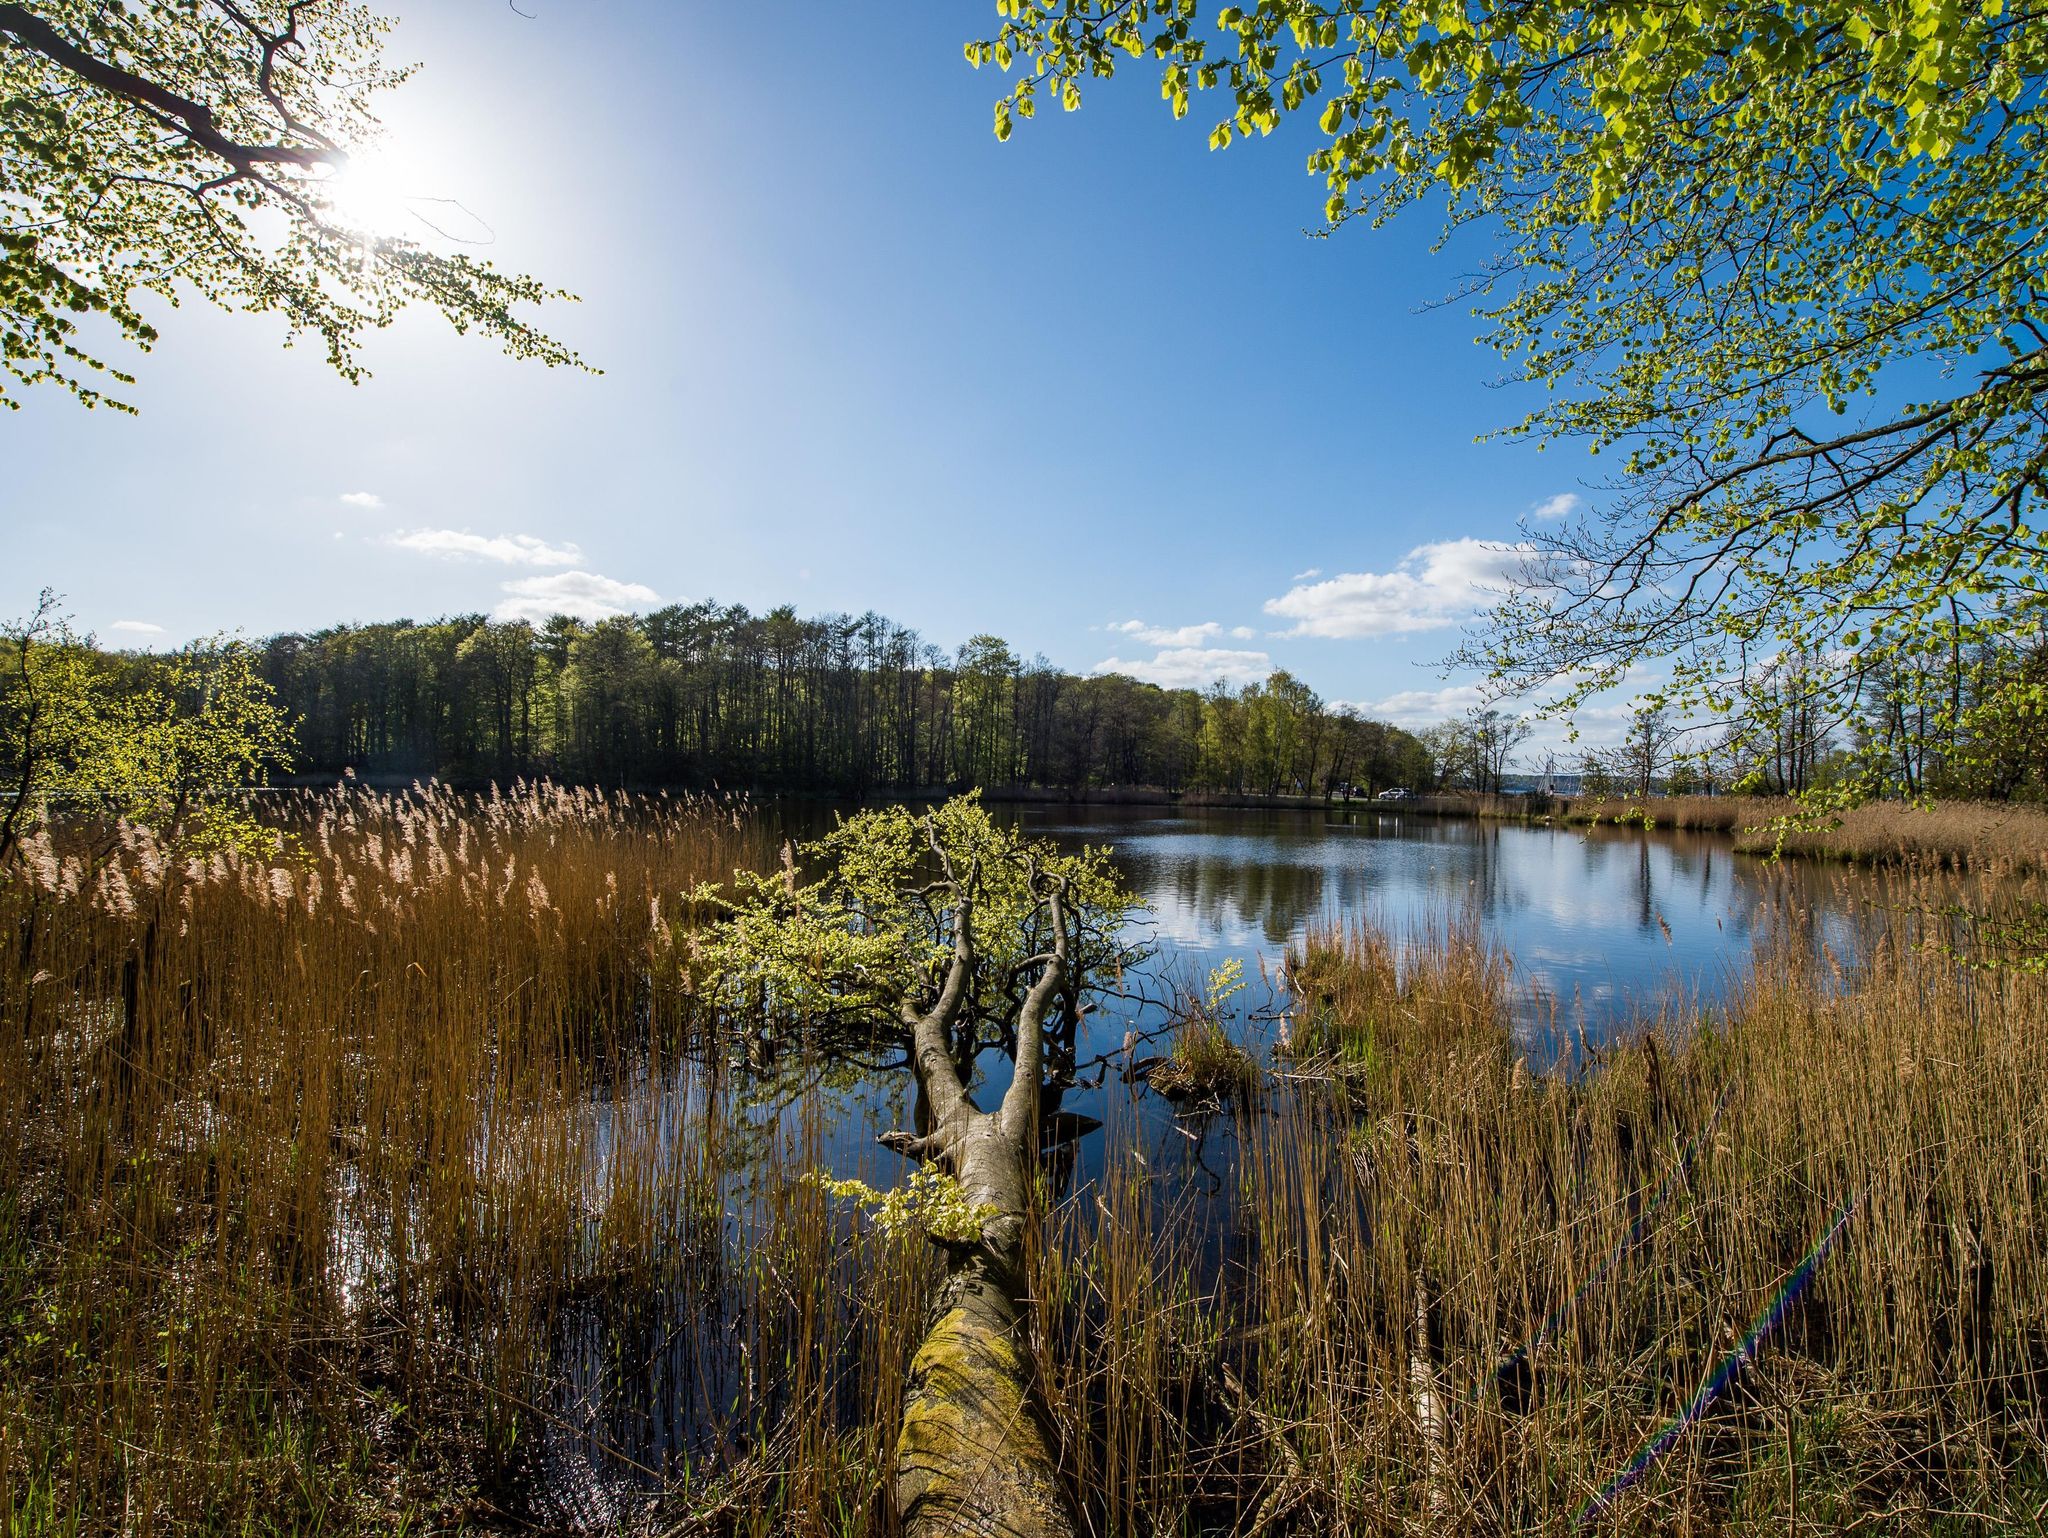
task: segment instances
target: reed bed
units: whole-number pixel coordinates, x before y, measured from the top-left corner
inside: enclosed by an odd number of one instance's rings
[[[799,1182],[802,1115],[770,1115],[707,1040],[666,958],[690,888],[773,857],[741,808],[525,785],[506,795],[292,793],[270,807],[296,847],[273,860],[180,857],[134,826],[38,837],[0,889],[0,1507],[8,1532],[317,1531],[624,1518],[619,1489],[666,1492],[687,1510],[741,1487],[761,1515],[865,1499],[918,1295],[915,1265],[861,1249],[869,1241]],[[762,1463],[807,1471],[759,1498]]]
[[[1935,864],[1952,869],[2034,871],[2048,870],[2048,809],[2011,803],[1951,802],[1922,807],[1896,802],[1874,802],[1844,810],[1837,815],[1790,821],[1781,836],[1774,828],[1761,825],[1738,836],[1735,847],[1751,854],[1772,852],[1872,864],[1906,865]]]
[[[1958,801],[1922,806],[1893,801],[1871,802],[1833,812],[1809,810],[1792,798],[1739,796],[1676,796],[1579,799],[1564,814],[1568,822],[1732,833],[1737,849],[1746,853],[1814,857],[1875,865],[1942,866],[1953,870],[2048,871],[2048,810],[2026,804]]]
[[[1212,1120],[1182,1170],[1131,1170],[1050,1211],[1037,1291],[1047,1302],[1041,1365],[1099,1533],[1159,1530],[1345,1532],[2040,1531],[2048,1477],[2048,992],[2040,978],[1972,967],[1937,923],[1918,933],[1898,913],[1856,976],[1816,975],[1786,948],[1723,1015],[1668,1020],[1570,1074],[1534,1075],[1514,1050],[1499,958],[1456,927],[1403,947],[1366,928],[1326,928],[1292,962],[1300,1014],[1266,1111]],[[1188,1202],[1190,1171],[1227,1168],[1230,1198],[1218,1207]],[[1923,890],[1899,912],[1940,912],[1943,894]]]
[[[1721,796],[1622,796],[1573,798],[1564,819],[1573,823],[1647,826],[1685,831],[1706,831],[1744,834],[1799,815],[1803,808],[1794,797],[1725,795]]]
[[[308,792],[276,803],[297,857],[174,859],[142,830],[35,845],[0,895],[0,1510],[15,1533],[564,1527],[673,1534],[888,1534],[884,1476],[935,1267],[927,1245],[878,1235],[801,1177],[822,1167],[888,1186],[901,1172],[857,1123],[904,1124],[903,1092],[819,1042],[746,1036],[697,1014],[685,979],[694,886],[775,858],[768,837],[733,807],[532,787],[489,798]],[[1073,1186],[1071,1158],[1048,1161],[1030,1248],[1036,1369],[1087,1533],[2040,1531],[2048,1471],[2048,977],[1981,965],[1958,911],[2019,934],[2040,914],[2038,880],[1918,870],[1898,874],[1849,968],[1795,932],[1724,1011],[1649,1020],[1630,1042],[1534,1073],[1510,1028],[1508,961],[1454,922],[1398,941],[1364,925],[1325,927],[1288,963],[1292,1011],[1255,1062],[1223,1030],[1228,982],[1193,983],[1171,1053],[1197,1087],[1174,1117],[1137,1085],[1107,1094],[1100,1178]]]
[[[1362,798],[1336,804],[1347,810],[1500,821],[1536,821],[1549,818],[1569,803],[1543,792],[1512,795],[1456,790],[1419,793],[1392,802]]]

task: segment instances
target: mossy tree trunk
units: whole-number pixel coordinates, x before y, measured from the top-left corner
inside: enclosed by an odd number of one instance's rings
[[[1017,1015],[1013,1078],[997,1110],[981,1111],[968,1094],[953,1053],[952,1031],[976,959],[971,873],[954,910],[953,960],[941,996],[928,1012],[904,1009],[927,1128],[921,1136],[891,1134],[883,1140],[909,1155],[936,1160],[956,1177],[968,1202],[994,1210],[977,1244],[952,1246],[927,1334],[912,1362],[896,1456],[895,1495],[904,1531],[913,1538],[965,1533],[1001,1538],[1063,1538],[1077,1531],[1056,1448],[1033,1383],[1028,1346],[1030,1319],[1023,1269],[1029,1190],[1038,1151],[1044,1021],[1066,981],[1070,963],[1060,885],[1047,885],[1055,948],[1025,963],[1039,969]]]

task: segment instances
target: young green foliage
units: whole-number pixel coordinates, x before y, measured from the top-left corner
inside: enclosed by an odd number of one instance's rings
[[[969,1244],[980,1242],[985,1225],[999,1214],[992,1205],[971,1203],[954,1176],[929,1163],[913,1173],[905,1185],[882,1192],[857,1179],[837,1179],[818,1171],[802,1177],[830,1197],[855,1200],[885,1235],[893,1239],[919,1233],[942,1243]]]
[[[124,342],[146,351],[158,334],[136,299],[149,292],[172,304],[194,292],[222,308],[280,313],[292,338],[312,333],[344,378],[362,378],[357,344],[412,302],[437,307],[458,330],[494,337],[511,355],[574,365],[576,356],[516,313],[515,307],[569,295],[465,254],[435,250],[428,230],[367,229],[337,193],[338,177],[382,136],[374,103],[411,73],[383,60],[389,20],[350,0],[177,0],[144,4],[70,0],[0,0],[0,367],[24,385],[54,383],[86,403],[128,409],[92,382],[101,373],[128,384],[133,377],[109,366],[81,325],[109,326]],[[0,387],[0,405],[20,404]]]
[[[1216,148],[1308,113],[1318,137],[1307,166],[1326,183],[1328,223],[1381,218],[1435,195],[1454,225],[1485,220],[1502,252],[1470,289],[1490,343],[1547,398],[1515,431],[1542,439],[1577,438],[1623,457],[1613,497],[1579,525],[1531,530],[1525,579],[1462,653],[1507,689],[1553,691],[1567,707],[1619,682],[1645,656],[1678,658],[1666,704],[1720,714],[1750,671],[1783,653],[1825,656],[1845,675],[1886,667],[1928,643],[1968,648],[2048,606],[2048,559],[2037,526],[2048,464],[2048,183],[2039,175],[2048,127],[2048,11],[2036,0],[1690,0],[1664,6],[1621,0],[1276,0],[1206,9],[1193,0],[999,0],[996,35],[968,45],[968,59],[1020,72],[996,111],[999,136],[1043,96],[1072,109],[1085,87],[1149,56],[1176,117],[1210,91],[1226,102],[1209,138]]]
[[[1127,965],[1138,950],[1121,932],[1137,904],[1101,847],[1070,855],[993,822],[976,792],[920,813],[900,806],[859,812],[822,837],[786,850],[780,871],[736,873],[730,894],[716,900],[724,920],[693,936],[699,984],[728,1012],[744,1021],[901,1031],[905,1011],[922,1012],[935,1000],[954,955],[954,929],[962,891],[971,895],[975,957],[959,1018],[967,1024],[1010,1020],[1020,1005],[1033,960],[1050,950],[1051,917],[1042,895],[1045,882],[1062,882],[1077,990]],[[799,860],[821,873],[806,881]]]
[[[272,854],[278,838],[236,801],[237,791],[262,781],[270,767],[288,762],[291,731],[249,648],[237,642],[206,643],[141,665],[126,679],[57,613],[55,597],[45,591],[34,616],[0,630],[0,863],[57,805],[76,815],[146,823],[179,847],[196,852],[228,847]]]

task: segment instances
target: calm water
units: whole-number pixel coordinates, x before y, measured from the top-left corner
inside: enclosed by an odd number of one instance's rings
[[[1162,968],[1194,962],[1202,971],[1231,955],[1273,971],[1289,946],[1319,921],[1367,919],[1398,932],[1467,916],[1514,962],[1518,1019],[1533,1048],[1552,1021],[1599,1040],[1674,998],[1713,1004],[1748,967],[1759,939],[1795,914],[1814,940],[1848,945],[1850,911],[1870,894],[1868,879],[1808,863],[1776,864],[1737,854],[1722,835],[1525,826],[1362,809],[1326,813],[1029,807],[1006,809],[1014,821],[1063,845],[1108,843],[1148,905]]]
[[[1128,1063],[1165,1048],[1173,987],[1198,987],[1213,967],[1234,956],[1245,966],[1242,1033],[1256,1049],[1287,1002],[1281,978],[1286,951],[1318,923],[1369,921],[1399,935],[1460,921],[1472,923],[1511,963],[1518,1044],[1536,1069],[1568,1064],[1581,1042],[1594,1047],[1656,1021],[1661,1013],[1713,1007],[1741,984],[1760,948],[1776,935],[1845,958],[1856,949],[1857,911],[1878,896],[1874,877],[1808,862],[1770,862],[1736,854],[1722,835],[1530,826],[1357,809],[1313,812],[998,805],[996,815],[1066,848],[1108,844],[1148,909],[1132,926],[1156,948],[1152,961],[1081,1027],[1074,1080],[1060,1089],[1062,1108],[1120,1126],[1120,1136],[1154,1140],[1187,1135],[1171,1105],[1125,1080]],[[852,1075],[841,1068],[823,1092],[823,1157],[843,1175],[874,1168],[873,1133],[910,1122],[908,1073],[899,1067]],[[763,1076],[763,1111],[787,1104],[797,1085],[818,1085],[817,1072],[736,1060],[733,1067]],[[990,1106],[1008,1081],[1008,1060],[988,1052],[978,1066],[977,1099]],[[1086,1139],[1072,1173],[1084,1180],[1100,1169],[1109,1137]],[[813,806],[786,813],[796,836],[827,826],[832,815]]]
[[[1168,991],[1176,980],[1195,985],[1227,957],[1240,958],[1250,981],[1242,1032],[1255,1047],[1272,1029],[1288,947],[1319,922],[1369,920],[1399,933],[1465,919],[1512,960],[1517,1031],[1532,1066],[1568,1065],[1580,1039],[1597,1046],[1674,1004],[1711,1006],[1738,985],[1762,942],[1782,934],[1812,952],[1852,950],[1856,911],[1880,895],[1874,878],[1797,862],[1781,866],[1738,855],[1718,836],[1552,828],[1431,818],[1365,809],[1321,813],[1024,806],[993,808],[999,816],[1066,847],[1107,844],[1150,910],[1137,924],[1157,953],[1130,988],[1083,1024],[1072,1078],[1052,1091],[1057,1106],[1103,1124],[1064,1146],[1052,1167],[1056,1190],[1073,1195],[1111,1164],[1130,1160],[1197,1200],[1217,1200],[1219,1245],[1229,1243],[1228,1172],[1235,1154],[1232,1119],[1172,1105],[1127,1068],[1166,1048]],[[604,1309],[571,1320],[560,1350],[563,1398],[542,1454],[564,1518],[606,1527],[625,1509],[644,1472],[707,1454],[719,1416],[752,1373],[742,1321],[678,1296],[649,1317],[650,1341],[625,1342]],[[877,1131],[913,1125],[912,1086],[898,1051],[880,1048],[865,1065],[778,1058],[758,1047],[639,1091],[664,1096],[680,1132],[707,1069],[742,1101],[739,1135],[768,1158],[736,1169],[724,1221],[732,1243],[750,1246],[748,1193],[778,1170],[822,1166],[887,1187],[902,1177],[902,1161],[876,1149]],[[976,1098],[991,1106],[1007,1080],[1008,1061],[993,1052],[982,1058]],[[815,806],[777,809],[798,838],[829,825],[831,812]]]

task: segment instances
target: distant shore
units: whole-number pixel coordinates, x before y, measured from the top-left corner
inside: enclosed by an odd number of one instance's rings
[[[1762,796],[1608,796],[1451,792],[1398,797],[1271,794],[1135,785],[1071,787],[1010,785],[982,788],[983,799],[992,804],[1159,807],[1205,809],[1375,812],[1383,815],[1468,818],[1590,826],[1606,825],[1728,834],[1739,852],[1879,864],[1932,863],[1956,869],[2007,867],[2017,870],[2048,870],[2048,809],[2019,803],[1947,802],[1924,807],[1890,801],[1868,803],[1831,814],[1808,811],[1793,798]],[[965,785],[940,785],[851,795],[765,789],[737,792],[758,801],[934,801],[961,792]],[[364,787],[403,791],[418,781],[404,774],[378,774],[357,780]],[[284,778],[281,786],[330,786],[333,774],[303,774]],[[631,785],[623,788],[648,793],[662,787]]]
[[[1616,826],[1729,834],[1739,852],[1762,856],[1773,854],[1868,864],[1932,863],[1956,869],[2007,866],[2016,870],[2048,870],[2048,809],[2012,803],[1952,802],[1923,807],[1900,802],[1873,802],[1832,813],[1812,812],[1790,797],[1724,796],[1612,797],[1451,793],[1390,799],[1263,795],[1206,791],[1175,792],[1156,787],[1098,787],[1075,791],[1038,787],[1001,787],[983,792],[990,802],[1089,805],[1164,805],[1188,808],[1372,811],[1380,814]]]

